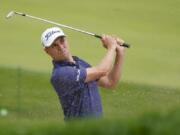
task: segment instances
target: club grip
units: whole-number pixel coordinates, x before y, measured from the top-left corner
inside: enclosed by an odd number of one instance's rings
[[[128,48],[130,48],[130,45],[127,43],[123,43],[121,46]]]
[[[102,36],[95,34],[94,36],[97,38],[102,39]]]
[[[130,48],[130,45],[127,43],[122,43],[124,44],[120,45],[121,46],[128,48]],[[102,36],[95,34],[94,36],[97,38],[102,39]]]

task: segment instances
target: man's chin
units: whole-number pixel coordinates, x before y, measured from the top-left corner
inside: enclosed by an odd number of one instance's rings
[[[57,59],[56,60],[60,61],[63,60],[68,60],[68,55],[64,55],[60,57],[55,58]]]

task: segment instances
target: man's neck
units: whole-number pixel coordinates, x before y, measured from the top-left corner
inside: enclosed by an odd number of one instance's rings
[[[54,58],[54,61],[65,61],[75,63],[74,59],[73,59],[72,55],[69,55],[69,56],[63,59],[55,60]]]
[[[76,63],[75,62],[73,58],[71,54],[68,59],[68,62]]]

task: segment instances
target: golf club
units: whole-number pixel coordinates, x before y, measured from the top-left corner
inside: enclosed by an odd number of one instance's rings
[[[41,18],[37,17],[22,13],[13,11],[9,12],[6,16],[6,19],[8,19],[16,15],[18,15],[22,16],[27,17],[38,20],[48,23],[53,24],[57,26],[63,27],[69,29],[80,32],[86,34],[93,36],[100,39],[102,38],[102,36],[89,32],[75,28],[73,28],[73,27],[58,23],[51,21]],[[121,44],[123,45],[119,45],[127,48],[131,47],[130,46],[130,45],[126,43]]]

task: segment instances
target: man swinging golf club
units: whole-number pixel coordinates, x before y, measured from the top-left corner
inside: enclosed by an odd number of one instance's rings
[[[104,56],[100,62],[95,66],[91,66],[85,61],[75,56],[72,56],[69,50],[69,46],[66,35],[64,33],[60,28],[56,27],[52,27],[45,30],[42,34],[41,39],[44,49],[47,54],[51,56],[53,65],[53,69],[51,78],[51,82],[59,98],[63,111],[65,119],[66,120],[77,118],[81,118],[98,117],[102,116],[102,109],[100,96],[98,90],[98,86],[110,89],[115,87],[119,80],[121,75],[122,69],[123,60],[124,52],[124,47],[120,46],[125,42],[123,40],[118,38],[107,35],[103,35],[101,40],[103,47],[107,50]]]

